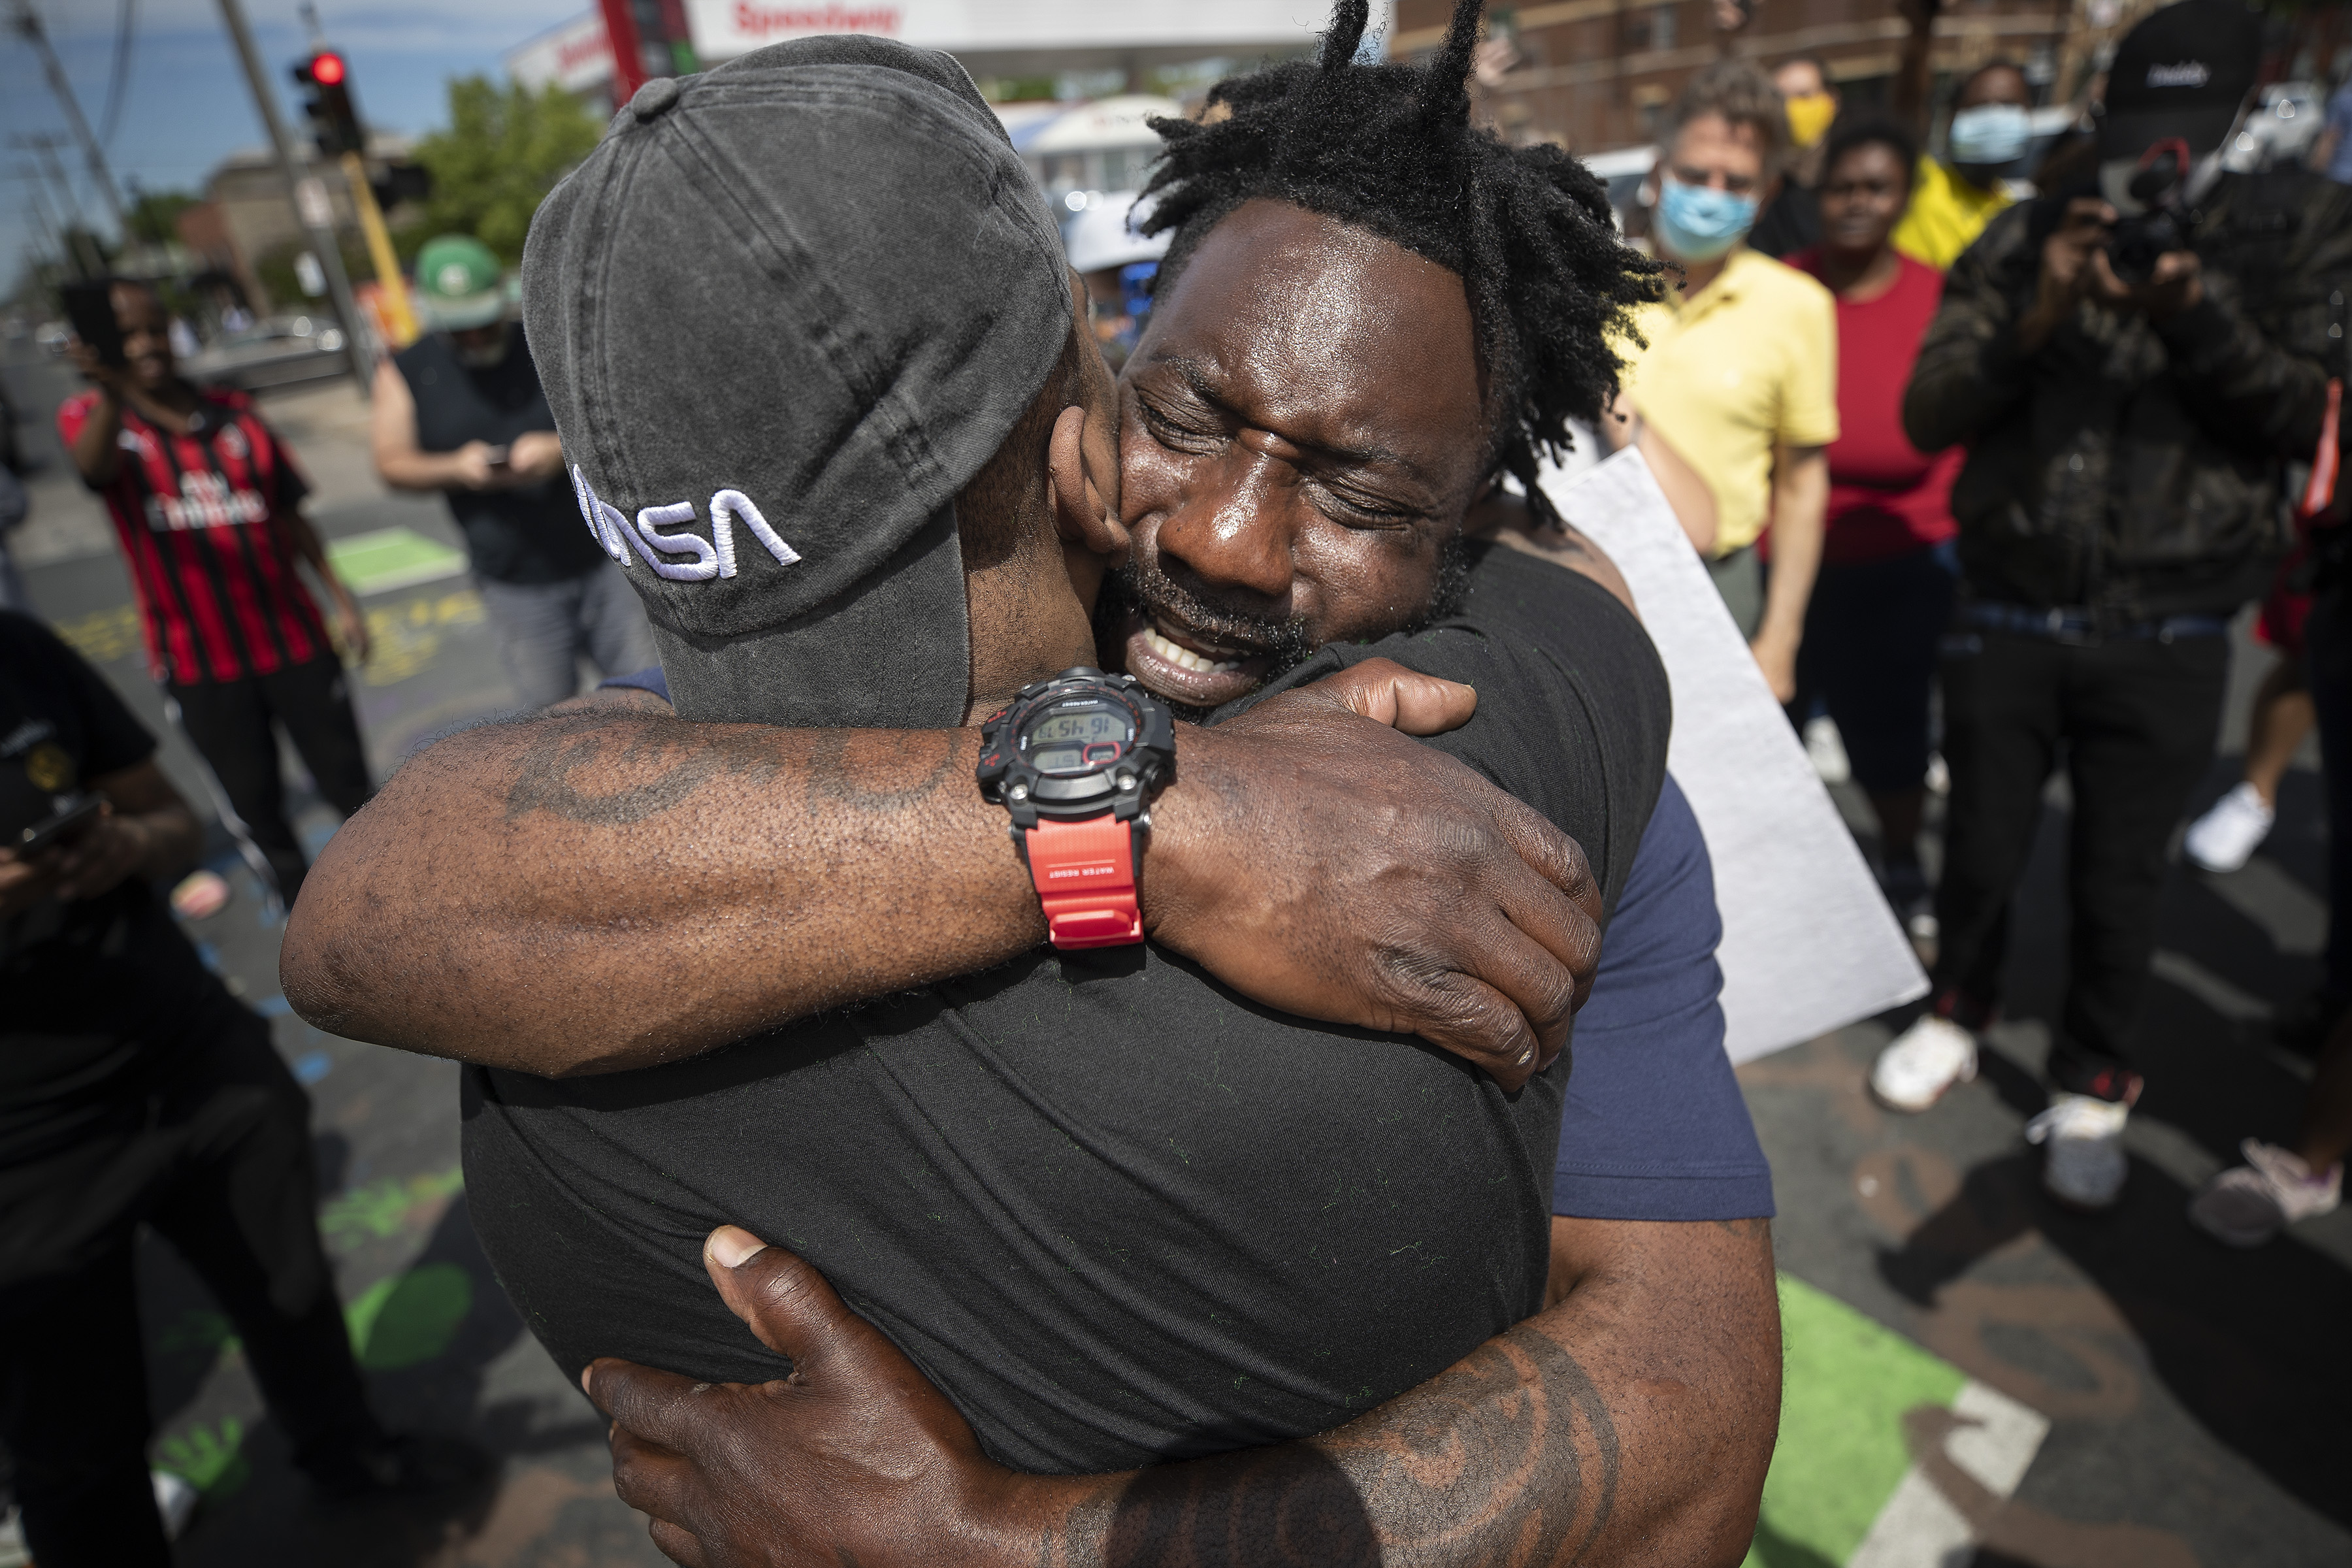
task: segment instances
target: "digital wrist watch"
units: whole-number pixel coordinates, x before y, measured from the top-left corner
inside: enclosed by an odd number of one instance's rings
[[[1135,878],[1138,829],[1149,827],[1148,800],[1174,767],[1173,713],[1131,678],[1080,666],[1024,689],[986,721],[976,776],[984,797],[1009,809],[1013,836],[1029,867],[1057,949],[1078,949],[1134,943],[1143,941]]]

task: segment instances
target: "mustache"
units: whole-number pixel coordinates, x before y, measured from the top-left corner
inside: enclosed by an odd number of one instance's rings
[[[1115,626],[1129,610],[1164,613],[1168,618],[1207,640],[1234,650],[1271,657],[1277,671],[1290,668],[1311,653],[1315,647],[1303,617],[1278,619],[1214,604],[1171,579],[1153,561],[1137,560],[1114,570],[1106,584],[1101,602]]]

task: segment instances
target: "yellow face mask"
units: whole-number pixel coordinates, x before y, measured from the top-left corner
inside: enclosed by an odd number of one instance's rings
[[[1837,100],[1825,91],[1791,97],[1785,100],[1785,111],[1793,143],[1800,149],[1811,147],[1822,140],[1833,121],[1837,107]]]

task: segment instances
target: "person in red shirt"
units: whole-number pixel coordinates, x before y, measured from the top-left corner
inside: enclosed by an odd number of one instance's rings
[[[1958,447],[1933,455],[1916,449],[1901,427],[1900,406],[1926,330],[1941,300],[1943,274],[1896,251],[1888,241],[1908,202],[1919,150],[1911,132],[1895,122],[1874,119],[1840,124],[1828,138],[1819,194],[1822,233],[1821,244],[1785,259],[1826,285],[1836,297],[1840,437],[1827,450],[1831,479],[1823,563],[1809,611],[1791,713],[1801,722],[1822,702],[1838,727],[1853,769],[1879,818],[1884,886],[1915,937],[1934,934],[1932,893],[1919,863],[1917,844],[1930,752],[1929,707],[1939,642],[1953,604],[1958,567],[1948,496],[1965,453]]]
[[[316,603],[295,568],[306,562],[330,596],[342,645],[362,662],[369,653],[365,621],[299,505],[310,489],[290,455],[240,391],[198,387],[176,374],[166,308],[146,284],[117,281],[110,294],[123,339],[123,363],[107,364],[90,345],[75,342],[71,357],[92,387],[66,401],[57,415],[61,437],[86,483],[103,497],[112,517],[143,619],[152,675],[164,687],[173,715],[218,778],[228,826],[289,908],[309,865],[286,814],[274,726],[285,730],[327,801],[347,816],[368,800],[373,790],[341,663]]]

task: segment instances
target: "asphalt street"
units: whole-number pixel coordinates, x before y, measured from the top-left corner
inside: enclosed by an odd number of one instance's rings
[[[2180,867],[2162,895],[2160,951],[2140,1042],[2150,1083],[2126,1136],[2134,1170],[2120,1210],[2086,1219],[2044,1202],[2021,1124],[2044,1103],[2037,1075],[2063,981],[2065,798],[2055,786],[2013,929],[2006,1005],[1980,1078],[1920,1119],[1886,1114],[1863,1092],[1867,1062],[1902,1018],[1871,1021],[1751,1064],[1740,1075],[1774,1168],[1790,1326],[1790,1410],[1752,1563],[1797,1565],[2339,1565],[2352,1561],[2351,1408],[2352,1211],[2309,1223],[2256,1253],[2229,1252],[2186,1224],[2186,1198],[2248,1135],[2285,1136],[2311,1066],[2271,1042],[2271,1016],[2313,984],[2325,919],[2318,784],[2308,757],[2286,779],[2278,829],[2245,870],[2221,878]],[[288,1461],[225,1319],[168,1247],[142,1244],[141,1285],[160,1462],[197,1483],[205,1501],[178,1549],[183,1564],[618,1565],[663,1562],[610,1488],[600,1419],[547,1359],[508,1305],[473,1237],[459,1170],[455,1068],[327,1036],[289,1015],[276,983],[278,921],[216,826],[208,851],[236,896],[190,932],[230,984],[264,1015],[313,1100],[324,1228],[377,1406],[397,1426],[465,1434],[501,1457],[499,1476],[466,1496],[333,1510],[312,1501]],[[378,651],[353,683],[378,776],[434,734],[510,705],[476,595],[447,557],[457,536],[438,501],[384,496],[366,469],[362,406],[347,385],[274,395],[264,405],[318,480],[313,517],[377,585],[363,597]],[[37,609],[92,658],[159,734],[167,730],[109,526],[58,457],[48,417],[71,384],[58,366],[21,357],[0,368],[46,465],[31,480],[37,512],[14,542]],[[2234,784],[2247,700],[2270,656],[2242,640],[2223,748],[2196,806]],[[165,767],[209,816],[208,782],[183,738],[166,733]],[[315,847],[336,820],[304,785],[299,821]]]

